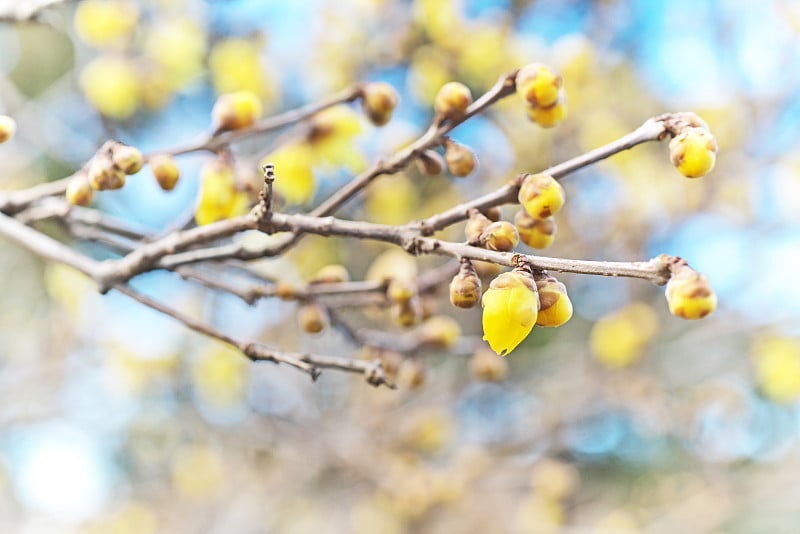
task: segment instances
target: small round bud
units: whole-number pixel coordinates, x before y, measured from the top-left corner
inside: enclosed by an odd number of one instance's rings
[[[155,155],[149,159],[149,164],[152,172],[161,188],[166,191],[172,190],[178,182],[180,176],[180,172],[173,158],[167,155]]]
[[[445,349],[450,348],[456,343],[461,334],[461,328],[457,321],[451,317],[442,315],[438,315],[430,318],[423,322],[417,330],[421,345],[425,346]]]
[[[470,215],[465,227],[465,233],[468,244],[476,244],[480,243],[481,237],[486,228],[493,222],[490,219],[475,209],[471,209],[469,215]]]
[[[536,282],[539,295],[540,307],[536,323],[537,326],[554,327],[561,326],[571,319],[573,312],[573,306],[567,294],[566,288],[563,283],[559,282],[555,278],[549,276]]]
[[[548,66],[540,63],[532,63],[523,67],[519,70],[515,80],[516,90],[520,97],[530,106],[545,107],[549,107],[556,103],[563,81],[561,75]]]
[[[692,127],[686,129],[670,141],[669,146],[671,162],[683,175],[689,178],[697,178],[706,175],[714,168],[718,149],[716,140],[712,134],[703,128]]]
[[[126,180],[124,172],[117,168],[106,154],[98,154],[92,160],[89,166],[88,173],[88,178],[92,187],[97,190],[113,190],[122,188],[125,184]]]
[[[443,157],[437,152],[431,149],[423,150],[415,161],[418,169],[421,174],[432,176],[440,175],[443,172],[445,164]]]
[[[554,218],[550,217],[539,219],[531,217],[524,209],[516,213],[514,221],[518,231],[521,241],[530,247],[537,249],[543,249],[549,247],[554,242],[557,228]]]
[[[120,143],[116,143],[111,150],[111,157],[115,166],[126,174],[130,175],[138,173],[141,169],[144,163],[143,157],[141,151],[134,147]]]
[[[379,350],[378,359],[380,360],[382,368],[386,376],[391,380],[396,380],[403,361],[403,357],[401,353],[389,350]]]
[[[567,101],[563,91],[554,105],[547,107],[531,106],[526,108],[528,118],[543,128],[551,128],[562,122],[566,117],[568,112]]]
[[[515,349],[528,335],[536,323],[539,307],[539,302],[537,286],[529,271],[519,267],[510,272],[503,273],[493,280],[481,299],[483,309],[482,322],[484,334],[483,338],[498,355],[506,355]]]
[[[670,312],[673,316],[691,320],[703,318],[715,311],[717,304],[717,298],[706,276],[699,273],[688,266],[684,265],[675,269],[666,286],[665,292]]]
[[[215,130],[234,130],[248,127],[254,124],[257,119],[262,115],[262,106],[261,101],[257,95],[251,91],[244,90],[220,95],[215,104],[212,110],[212,120]]]
[[[364,85],[362,97],[362,105],[367,118],[376,126],[382,126],[389,122],[395,109],[399,102],[399,96],[396,90],[390,85],[384,82],[375,82]]]
[[[434,101],[434,108],[437,114],[446,118],[454,118],[463,115],[473,100],[470,90],[467,86],[459,82],[448,82],[439,89]]]
[[[565,194],[561,185],[551,176],[544,174],[527,175],[522,184],[518,196],[518,200],[528,214],[533,218],[542,219],[552,216],[562,208],[565,200]]]
[[[424,364],[419,360],[415,358],[406,358],[400,365],[397,375],[397,383],[402,387],[410,389],[418,389],[425,383],[427,375],[427,370]]]
[[[461,263],[459,271],[453,278],[449,286],[449,295],[450,301],[454,306],[462,308],[470,308],[474,306],[479,302],[481,295],[481,282],[477,273],[470,260],[464,259]]]
[[[504,252],[513,250],[519,242],[519,235],[515,226],[509,222],[505,221],[497,221],[488,225],[481,236],[481,240],[487,249]]]
[[[409,302],[417,293],[416,285],[410,280],[402,277],[394,278],[390,281],[386,291],[386,295],[391,302],[403,304]]]
[[[393,303],[390,311],[393,320],[399,325],[405,327],[409,327],[419,322],[422,316],[422,310],[420,300],[417,296],[405,302],[397,302]]]
[[[281,281],[276,283],[275,288],[275,295],[280,299],[285,301],[289,301],[294,299],[296,295],[296,289],[294,285],[290,283]]]
[[[311,282],[317,284],[341,283],[350,281],[350,275],[346,268],[340,264],[330,264],[321,268],[314,277]]]
[[[13,137],[16,131],[16,124],[15,120],[11,117],[6,115],[0,115],[0,143],[4,143]]]
[[[448,139],[445,146],[445,159],[448,170],[453,176],[460,177],[464,177],[470,174],[475,169],[477,162],[476,158],[472,151],[463,145]]]
[[[71,178],[68,182],[65,195],[68,202],[73,205],[80,206],[88,206],[91,204],[93,197],[93,189],[87,176],[83,173],[79,173]]]
[[[324,308],[318,302],[308,302],[300,307],[298,311],[298,321],[301,327],[305,332],[315,334],[320,332],[324,329],[328,322],[327,315]]]
[[[505,379],[508,373],[508,364],[505,358],[500,357],[491,350],[481,346],[470,358],[469,363],[469,369],[472,376],[478,380],[490,382],[499,382]]]

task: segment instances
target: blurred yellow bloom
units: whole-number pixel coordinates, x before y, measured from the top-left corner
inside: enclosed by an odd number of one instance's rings
[[[87,0],[78,4],[75,11],[74,22],[77,34],[86,43],[99,48],[109,48],[125,44],[133,31],[137,26],[139,18],[139,9],[135,3],[125,0]]]
[[[206,33],[195,21],[187,17],[183,17],[170,20],[165,20],[150,29],[146,37],[144,48],[144,55],[161,68],[164,83],[174,90],[179,90],[203,72],[203,63],[206,51]]]
[[[194,498],[205,498],[211,496],[219,490],[224,480],[224,469],[221,459],[216,451],[206,445],[192,444],[181,447],[175,451],[172,469],[172,485],[177,492],[184,496]]]
[[[308,202],[313,196],[316,186],[315,178],[312,170],[311,149],[306,142],[293,142],[279,147],[261,160],[260,166],[269,163],[275,164],[276,178],[274,184],[274,190],[279,195],[289,204],[302,204]]]
[[[220,159],[216,159],[207,163],[201,172],[200,197],[195,215],[195,219],[198,225],[203,225],[243,214],[247,210],[248,200],[246,193],[237,189],[235,176],[233,168],[226,162]]]
[[[80,75],[80,84],[87,99],[99,112],[109,118],[122,120],[130,118],[136,111],[140,103],[142,90],[140,77],[135,64],[132,60],[120,56],[109,55],[98,57],[85,66]]]
[[[215,344],[195,362],[192,368],[192,379],[197,392],[203,400],[219,407],[225,407],[239,403],[243,397],[247,385],[249,368],[245,359],[239,352],[229,347],[219,344]]]
[[[656,333],[658,328],[658,319],[655,311],[647,304],[635,302],[623,309],[605,316],[596,322],[591,331],[589,341],[592,352],[595,358],[606,367],[613,368],[626,367],[639,359],[646,345]]]
[[[758,382],[765,395],[776,402],[791,402],[800,397],[800,340],[788,338],[775,337],[763,339],[757,342],[753,349],[753,354]]]
[[[219,94],[241,91],[249,91],[256,94],[263,100],[268,101],[274,98],[275,92],[273,85],[268,79],[261,57],[262,43],[257,39],[225,39],[216,43],[211,50],[208,61],[209,69],[215,91]]]

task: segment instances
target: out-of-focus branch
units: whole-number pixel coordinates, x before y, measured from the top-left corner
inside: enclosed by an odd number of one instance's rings
[[[304,353],[283,352],[255,343],[242,342],[201,321],[197,320],[135,290],[126,284],[117,284],[113,288],[138,302],[174,319],[195,331],[223,342],[240,350],[245,356],[253,361],[268,361],[278,364],[287,364],[307,373],[316,381],[323,368],[333,369],[363,374],[368,383],[376,386],[385,385],[391,388],[395,387],[383,372],[380,361],[370,361]]]
[[[41,16],[45,10],[60,4],[66,3],[71,0],[30,0],[22,2],[18,0],[4,0],[0,2],[0,22],[17,23],[34,23],[41,22]]]

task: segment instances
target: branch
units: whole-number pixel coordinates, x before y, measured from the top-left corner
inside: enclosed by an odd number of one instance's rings
[[[657,118],[651,118],[635,130],[612,142],[541,171],[541,174],[547,174],[559,179],[572,173],[618,153],[646,142],[662,140],[667,131],[665,124],[672,115],[668,114]],[[492,192],[415,223],[423,235],[431,235],[435,232],[468,218],[468,213],[470,209],[484,210],[490,207],[517,202],[517,197],[522,180],[526,174],[518,177],[512,183]]]
[[[285,363],[309,374],[313,380],[317,380],[322,368],[334,369],[363,374],[368,383],[376,386],[385,385],[391,388],[395,387],[384,374],[379,360],[369,361],[304,353],[281,352],[259,344],[239,341],[204,323],[167,306],[135,290],[127,284],[117,284],[112,288],[150,308],[160,312],[182,323],[190,329],[228,344],[239,350],[249,359],[253,361],[270,361],[277,364]]]

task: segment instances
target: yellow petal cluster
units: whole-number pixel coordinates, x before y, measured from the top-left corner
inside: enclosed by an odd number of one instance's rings
[[[506,355],[512,351],[527,337],[537,320],[539,305],[539,300],[535,282],[531,277],[515,270],[510,272],[503,273],[492,281],[489,288],[484,294],[481,302],[483,309],[482,321],[484,334],[483,338],[498,355]]]

